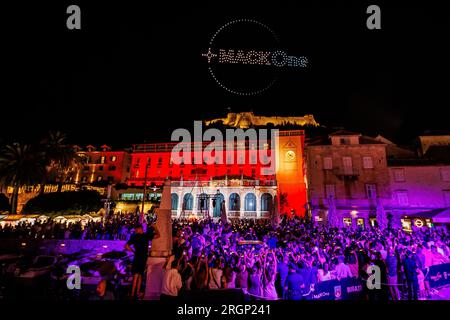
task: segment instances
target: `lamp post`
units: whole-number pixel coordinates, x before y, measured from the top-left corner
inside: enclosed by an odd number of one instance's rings
[[[149,165],[149,163],[147,162],[145,170],[144,180],[143,191],[142,205],[139,219],[139,223],[142,224],[143,222],[144,207],[145,205],[146,194],[147,176]]]

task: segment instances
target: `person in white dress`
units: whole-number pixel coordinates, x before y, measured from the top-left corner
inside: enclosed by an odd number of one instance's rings
[[[275,283],[277,271],[277,260],[273,251],[269,251],[265,256],[264,260],[263,283],[263,295],[265,299],[270,300],[278,300],[278,295],[276,290]]]
[[[324,263],[323,264],[323,268],[318,270],[318,278],[319,282],[328,281],[333,279],[333,277],[329,269],[328,263],[326,262]]]

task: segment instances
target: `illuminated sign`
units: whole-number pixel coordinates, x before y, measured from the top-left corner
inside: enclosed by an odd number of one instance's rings
[[[417,218],[414,222],[415,226],[419,228],[423,227],[424,224],[422,220],[418,219]]]
[[[238,95],[255,95],[263,92],[272,86],[277,79],[279,70],[285,68],[306,68],[308,65],[308,59],[304,56],[289,55],[286,51],[280,48],[278,37],[269,27],[259,21],[248,19],[242,19],[229,22],[221,27],[212,37],[209,43],[207,52],[201,55],[207,60],[209,73],[218,85],[229,92]],[[255,69],[255,65],[265,69],[265,70]]]

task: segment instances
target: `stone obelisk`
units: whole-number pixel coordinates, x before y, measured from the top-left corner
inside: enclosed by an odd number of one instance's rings
[[[156,212],[157,219],[156,226],[160,236],[152,241],[152,244],[149,257],[147,263],[147,271],[146,284],[145,299],[154,300],[159,299],[161,292],[161,287],[164,269],[163,268],[168,258],[172,253],[172,230],[171,207],[171,184],[169,180],[166,180],[164,184],[160,205]]]

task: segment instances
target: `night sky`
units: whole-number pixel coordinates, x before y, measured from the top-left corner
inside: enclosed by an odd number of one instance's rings
[[[284,1],[236,3],[225,1],[185,1],[181,4],[137,4],[131,2],[89,1],[35,1],[17,3],[14,7],[2,5],[2,58],[1,122],[0,137],[4,142],[33,140],[51,130],[58,129],[67,133],[71,142],[82,145],[107,143],[118,148],[145,141],[169,141],[171,129],[179,127],[192,128],[192,121],[225,116],[229,107],[233,112],[252,111],[256,114],[301,116],[311,112],[321,124],[331,127],[343,126],[351,130],[360,130],[369,135],[381,134],[395,141],[405,142],[427,129],[450,129],[449,120],[445,115],[448,104],[449,45],[449,18],[446,10],[425,2],[420,5],[405,1],[393,1],[397,7],[374,1]],[[236,96],[220,88],[209,75],[207,61],[200,55],[207,50],[210,38],[224,23],[241,18],[255,19],[269,26],[278,36],[285,51],[308,56],[310,64],[307,70],[281,72],[275,85],[260,95],[246,97]],[[79,4],[82,12],[82,31],[66,29],[66,9],[69,4]],[[382,12],[382,30],[366,29],[366,9],[369,4],[379,4]],[[234,34],[237,44],[246,43],[246,37]]]

